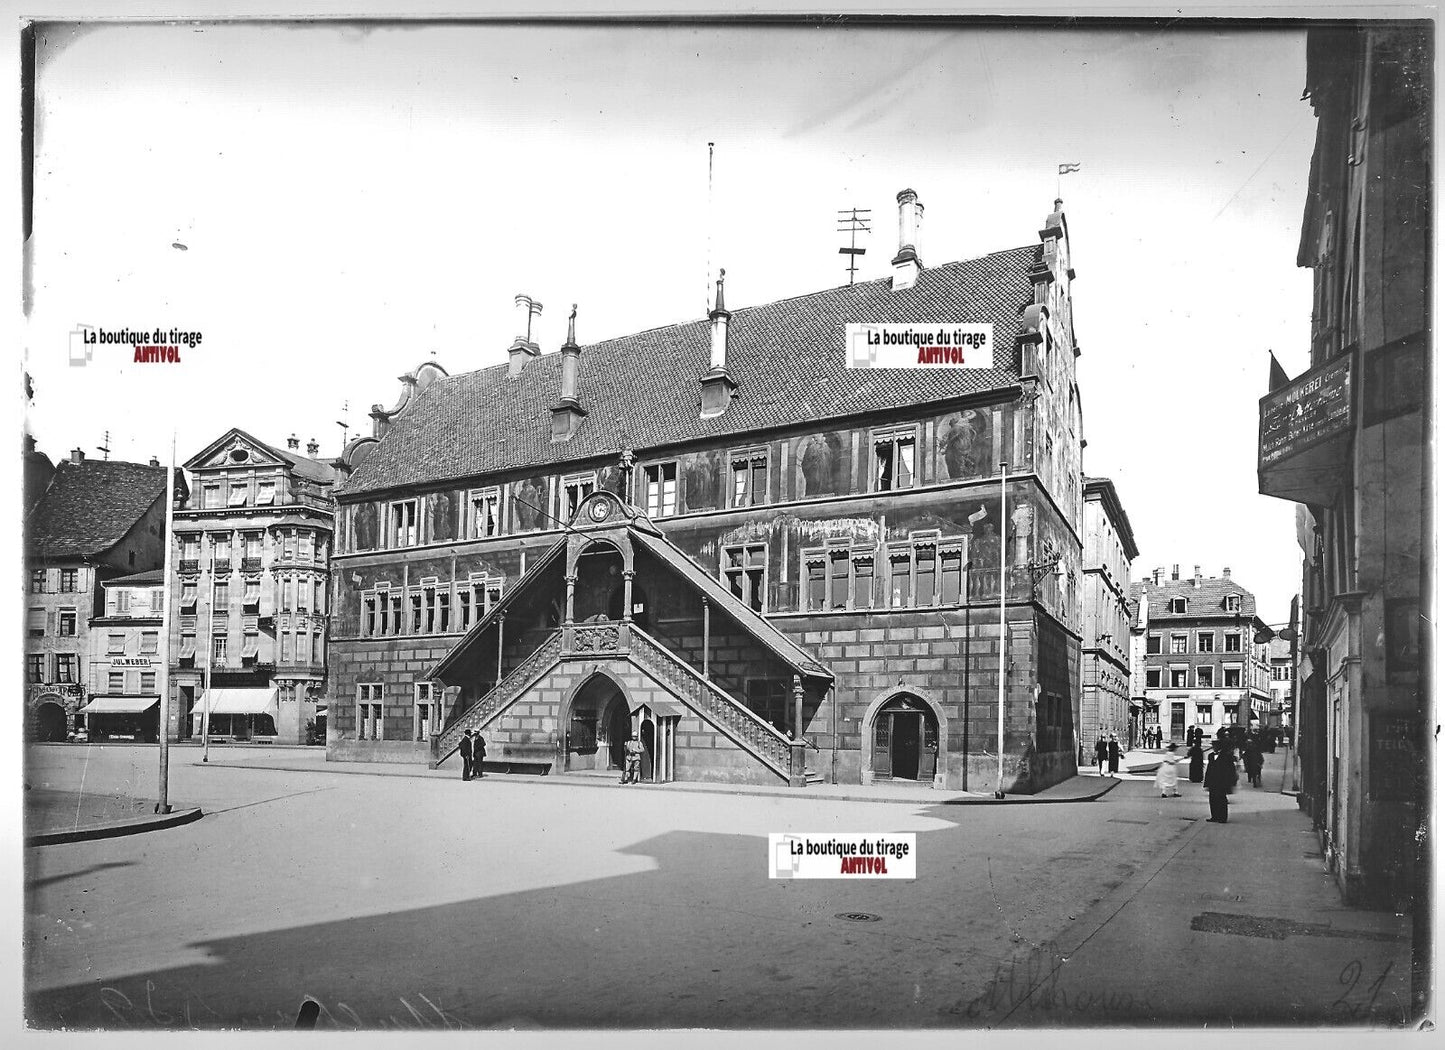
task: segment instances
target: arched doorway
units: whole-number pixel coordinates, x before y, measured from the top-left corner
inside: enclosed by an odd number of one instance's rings
[[[67,738],[67,721],[64,707],[59,702],[47,701],[39,704],[35,712],[34,729],[35,739],[42,742],[64,742]]]
[[[872,768],[875,776],[932,783],[937,772],[939,741],[938,721],[931,708],[919,697],[903,693],[889,699],[875,714],[872,727]]]
[[[588,678],[574,694],[567,715],[564,771],[603,771],[622,768],[624,763],[622,747],[630,733],[630,718],[627,700],[616,682],[605,674],[597,673]]]

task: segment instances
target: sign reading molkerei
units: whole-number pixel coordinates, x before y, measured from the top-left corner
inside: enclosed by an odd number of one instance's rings
[[[850,369],[880,368],[921,369],[993,368],[992,324],[941,323],[937,324],[851,323],[846,325],[846,367]]]
[[[1348,429],[1351,422],[1351,355],[1346,355],[1304,373],[1293,382],[1261,399],[1260,418],[1259,469],[1264,470],[1301,451]]]

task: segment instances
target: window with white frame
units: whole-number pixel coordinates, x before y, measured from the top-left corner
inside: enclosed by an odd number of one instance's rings
[[[656,518],[673,516],[677,511],[677,477],[678,463],[672,462],[649,464],[643,467],[645,487],[646,511],[650,518]]]
[[[766,544],[743,544],[724,547],[722,553],[722,578],[732,594],[755,611],[762,612],[764,608],[766,576]]]
[[[30,584],[30,593],[45,593],[47,588],[47,570],[43,569],[35,569],[31,571]]]
[[[388,518],[391,546],[395,548],[415,546],[419,543],[419,508],[417,499],[410,499],[389,504]]]
[[[142,631],[140,641],[140,653],[145,654],[154,654],[158,652],[159,631]]]
[[[1173,654],[1184,654],[1188,652],[1188,636],[1185,634],[1173,634],[1171,637],[1171,645],[1170,652]]]
[[[1214,721],[1213,705],[1205,703],[1196,704],[1196,712],[1195,723],[1198,725],[1212,725]]]
[[[410,634],[422,634],[423,620],[423,594],[414,591],[409,597],[410,614],[409,621]]]
[[[402,634],[402,595],[398,593],[387,593],[386,598],[386,611],[383,615],[388,622],[383,628],[383,632],[396,636]]]
[[[1214,688],[1214,667],[1209,665],[1201,665],[1195,668],[1196,682],[1196,687],[1201,688]]]
[[[1236,664],[1231,666],[1226,666],[1223,670],[1223,687],[1226,688],[1236,689],[1241,687],[1242,676],[1242,668]]]
[[[310,609],[310,600],[312,592],[311,580],[299,576],[296,580],[296,611],[300,613],[308,613]]]
[[[32,684],[44,682],[45,672],[45,655],[41,653],[26,654],[26,671],[27,681]]]
[[[1146,671],[1146,686],[1149,688],[1160,688],[1162,685],[1162,670],[1158,668],[1151,668]]]
[[[1197,634],[1196,642],[1197,652],[1202,653],[1213,653],[1215,650],[1215,635],[1213,631],[1202,631]]]
[[[1174,614],[1185,614],[1187,611],[1187,599],[1183,598],[1174,598],[1170,600],[1170,612]]]
[[[1223,703],[1222,708],[1223,717],[1222,720],[1224,724],[1238,724],[1238,713],[1239,705],[1236,703]]]
[[[63,637],[77,635],[77,609],[60,609],[58,623],[58,634]]]
[[[728,504],[733,507],[743,507],[767,504],[768,449],[763,446],[749,449],[735,450],[729,453],[731,486]]]
[[[1239,612],[1241,607],[1241,599],[1239,595],[1235,594],[1228,594],[1225,599],[1225,609],[1229,612]]]
[[[55,681],[62,683],[78,683],[78,654],[55,654]]]
[[[1227,632],[1224,636],[1224,651],[1234,653],[1241,652],[1241,635],[1237,632]]]
[[[384,740],[383,711],[382,683],[365,683],[357,685],[357,739]]]
[[[381,621],[378,620],[379,596],[374,593],[362,595],[362,617],[361,628],[364,637],[374,637],[384,633],[385,622],[383,611]]]
[[[440,727],[440,707],[438,701],[440,691],[436,683],[429,681],[414,682],[414,740],[421,742],[428,741]]]
[[[1188,688],[1188,667],[1184,665],[1176,665],[1170,667],[1170,688]]]
[[[590,473],[571,475],[563,478],[559,485],[559,517],[563,523],[571,522],[581,504],[596,489],[596,476],[594,471]]]
[[[212,657],[215,662],[224,663],[228,654],[228,638],[226,624],[218,623],[213,626],[212,649]]]
[[[123,633],[108,633],[108,640],[107,655],[120,655],[125,653],[126,649],[126,635]]]
[[[60,593],[73,593],[77,591],[77,569],[61,569],[59,573],[60,579]]]
[[[874,460],[874,490],[881,491],[911,488],[915,483],[915,454],[916,440],[915,427],[876,432],[873,436]]]
[[[498,487],[489,487],[484,489],[474,491],[470,494],[471,536],[475,538],[486,538],[500,535],[503,530],[503,520],[502,489]]]

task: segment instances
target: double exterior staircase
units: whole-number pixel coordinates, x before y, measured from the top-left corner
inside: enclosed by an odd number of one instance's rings
[[[568,656],[594,659],[601,655],[627,659],[664,686],[718,730],[787,783],[795,766],[800,768],[802,744],[789,739],[634,624],[569,625],[555,631],[498,684],[435,737],[432,764],[434,768],[456,751],[466,730],[481,730]],[[821,782],[821,777],[809,770],[804,779],[808,783]]]

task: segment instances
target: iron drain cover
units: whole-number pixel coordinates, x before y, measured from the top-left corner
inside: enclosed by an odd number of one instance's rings
[[[835,914],[835,918],[851,922],[875,922],[881,920],[881,916],[869,913],[861,912],[844,912]]]

